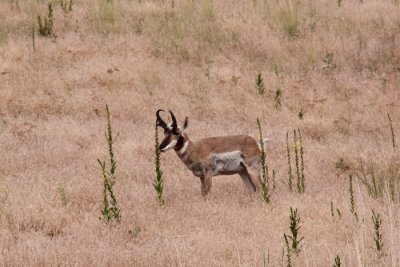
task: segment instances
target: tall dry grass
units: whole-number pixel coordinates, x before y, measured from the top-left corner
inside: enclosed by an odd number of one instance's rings
[[[75,0],[70,14],[63,13],[58,1],[54,1],[54,37],[35,37],[35,51],[32,46],[32,27],[37,27],[37,15],[46,13],[47,1],[0,1],[0,152],[0,266],[43,266],[66,265],[93,266],[260,266],[264,260],[263,255],[269,255],[270,266],[285,265],[283,233],[288,232],[287,212],[290,206],[296,207],[301,215],[303,240],[301,253],[292,257],[293,266],[331,266],[335,257],[339,254],[343,266],[398,266],[400,258],[399,203],[387,190],[377,199],[371,198],[363,182],[354,176],[353,187],[359,222],[354,220],[349,208],[348,175],[360,171],[360,158],[381,163],[374,166],[376,173],[385,172],[387,162],[398,162],[398,152],[393,150],[386,114],[390,114],[397,144],[399,134],[400,8],[395,0],[341,1],[310,0],[302,1],[238,1],[206,0],[202,1],[176,0],[173,9],[170,1]],[[268,138],[267,161],[276,171],[276,186],[269,205],[264,204],[260,195],[249,194],[238,176],[216,177],[208,202],[201,198],[199,181],[186,169],[173,152],[162,154],[165,204],[161,209],[154,199],[153,141],[155,112],[160,107],[172,109],[180,121],[188,115],[191,122],[187,132],[193,140],[213,135],[248,134],[257,137],[256,117],[260,119]],[[119,164],[115,189],[123,217],[121,223],[110,227],[101,221],[102,182],[96,159],[105,158],[102,110],[106,102],[113,111],[113,130],[120,133],[114,144]],[[306,191],[302,196],[287,187],[287,157],[285,133],[301,128],[305,152]],[[381,214],[384,255],[379,257],[374,249],[371,209]],[[262,75],[265,88],[263,96],[257,93],[254,80],[258,73]],[[330,209],[331,200],[341,212],[341,219],[332,220]],[[275,94],[280,89],[280,109],[276,109]],[[335,168],[340,160],[346,168]]]

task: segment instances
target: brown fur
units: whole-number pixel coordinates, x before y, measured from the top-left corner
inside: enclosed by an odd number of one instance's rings
[[[192,171],[194,175],[200,177],[202,195],[205,196],[209,193],[212,183],[212,177],[218,175],[226,175],[239,174],[245,185],[249,188],[256,192],[259,187],[259,159],[260,151],[256,140],[250,136],[242,135],[228,136],[212,137],[201,139],[196,142],[191,141],[187,134],[182,133],[183,143],[189,142],[185,152],[180,155],[180,149],[183,147],[174,147],[177,154],[188,168]],[[233,152],[235,151],[240,151],[240,155],[243,160],[237,170],[229,171],[222,171],[216,174],[213,174],[216,168],[214,155],[225,153]],[[163,142],[170,142],[174,139],[179,139],[179,136],[174,135],[168,132]]]

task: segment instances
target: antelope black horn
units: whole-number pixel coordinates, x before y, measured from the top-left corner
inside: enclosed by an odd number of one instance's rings
[[[162,111],[162,112],[166,112],[164,110],[160,109],[158,111],[157,109],[156,115],[158,123],[158,125],[165,129],[169,128],[168,127],[168,125],[164,122],[162,118],[161,118],[159,113]]]
[[[177,124],[176,119],[174,115],[170,109],[169,111],[171,115],[172,121],[172,129],[175,130],[177,129]]]

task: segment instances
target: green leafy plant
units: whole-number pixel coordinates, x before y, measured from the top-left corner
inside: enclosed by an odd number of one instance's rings
[[[374,239],[376,247],[377,252],[381,255],[383,254],[383,243],[381,230],[382,220],[380,214],[374,212],[376,211],[372,210],[372,219],[374,227],[375,233]]]
[[[161,168],[160,153],[159,147],[158,126],[158,120],[155,125],[155,168],[156,176],[153,184],[154,188],[156,191],[156,198],[160,205],[164,205],[165,201],[163,196],[164,184],[163,173]]]
[[[116,182],[116,178],[115,173],[117,165],[113,150],[113,141],[111,123],[110,112],[107,104],[106,106],[106,115],[107,131],[105,134],[108,145],[109,165],[107,166],[105,161],[101,161],[98,159],[102,171],[104,188],[103,191],[103,204],[104,206],[102,212],[103,219],[107,222],[114,220],[119,222],[121,218],[121,214],[113,188]]]
[[[290,228],[289,226],[292,235],[290,236],[288,235],[287,237],[292,241],[291,248],[294,252],[298,254],[300,251],[300,242],[305,238],[303,237],[299,238],[300,222],[300,218],[297,212],[297,208],[295,209],[294,210],[291,206],[290,209]]]
[[[259,119],[257,119],[257,122],[259,130],[259,134],[260,152],[260,156],[261,174],[262,180],[261,178],[262,184],[262,188],[264,201],[268,204],[270,201],[270,196],[269,179],[268,168],[267,164],[265,160],[265,155],[264,140],[261,125]]]
[[[38,24],[38,31],[40,35],[45,37],[50,36],[54,36],[53,31],[53,7],[51,2],[49,2],[48,5],[48,12],[46,16],[42,19],[40,15],[37,16]]]
[[[341,267],[341,260],[339,255],[336,255],[335,260],[334,258],[334,263],[332,267]]]

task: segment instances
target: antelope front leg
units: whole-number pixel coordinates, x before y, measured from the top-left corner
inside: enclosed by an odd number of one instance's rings
[[[207,196],[211,188],[212,184],[212,173],[210,172],[206,172],[201,178],[200,176],[201,184],[201,190],[203,197]]]

